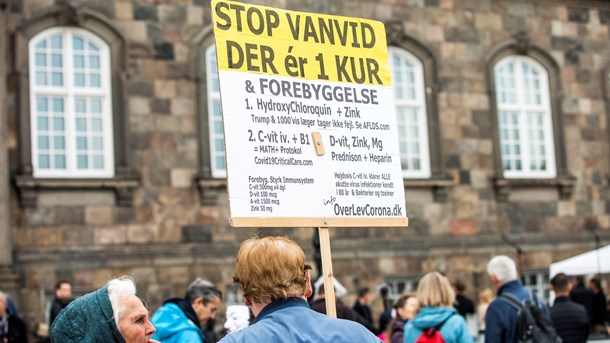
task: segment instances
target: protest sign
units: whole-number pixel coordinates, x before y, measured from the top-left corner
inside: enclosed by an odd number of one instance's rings
[[[212,6],[225,140],[230,215],[232,226],[280,226],[284,227],[325,226],[407,226],[403,180],[384,26],[381,22],[354,18],[290,11],[229,1],[214,0]]]

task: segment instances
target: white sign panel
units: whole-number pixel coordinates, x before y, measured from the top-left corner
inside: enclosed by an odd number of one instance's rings
[[[226,1],[213,1],[213,7],[226,149],[228,186],[231,218],[234,226],[355,226],[372,225],[371,219],[379,226],[403,226],[407,223],[403,182],[392,93],[390,82],[383,24],[374,21],[287,11]]]

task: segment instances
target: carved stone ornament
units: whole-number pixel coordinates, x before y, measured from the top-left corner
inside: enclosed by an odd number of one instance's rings
[[[82,5],[80,0],[58,0],[59,10],[57,14],[60,25],[71,26],[79,26],[82,21],[83,17],[82,12]]]
[[[518,53],[522,54],[526,54],[529,50],[531,46],[530,38],[529,37],[527,32],[525,31],[519,31],[512,36],[515,40],[515,47]]]

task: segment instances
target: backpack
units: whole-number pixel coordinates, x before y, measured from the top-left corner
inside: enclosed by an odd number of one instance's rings
[[[517,310],[517,322],[518,330],[517,343],[561,343],[562,340],[555,330],[549,317],[539,306],[537,298],[530,293],[530,299],[526,299],[521,302],[511,295],[505,294],[500,295],[499,298],[507,302]]]
[[[444,339],[440,333],[440,330],[445,323],[450,318],[456,314],[452,314],[452,315],[448,317],[436,326],[432,328],[426,328],[422,329],[421,335],[416,339],[415,343],[445,343]]]

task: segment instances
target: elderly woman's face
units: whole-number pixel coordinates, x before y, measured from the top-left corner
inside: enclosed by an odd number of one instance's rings
[[[125,306],[125,311],[121,316],[119,322],[119,330],[127,343],[144,343],[155,342],[150,338],[156,330],[149,320],[149,314],[147,309],[143,305],[141,300],[134,295],[130,295],[122,299]]]

